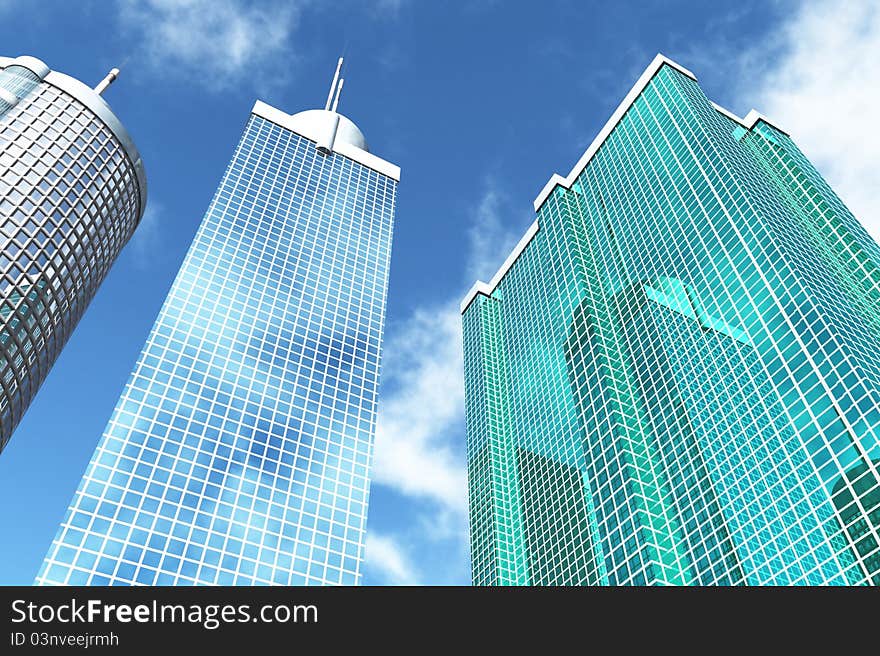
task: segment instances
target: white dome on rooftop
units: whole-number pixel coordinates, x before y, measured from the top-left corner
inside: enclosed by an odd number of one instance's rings
[[[313,134],[326,134],[336,117],[339,121],[335,136],[335,143],[343,142],[356,147],[369,153],[369,148],[362,132],[350,119],[338,113],[321,109],[313,109],[300,112],[291,116],[288,125],[292,130],[308,135]]]

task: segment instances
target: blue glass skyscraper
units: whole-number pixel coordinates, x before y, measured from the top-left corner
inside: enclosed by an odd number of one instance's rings
[[[257,101],[230,163],[37,576],[39,584],[238,584],[358,584],[361,574],[393,218],[399,168],[371,154],[359,129],[327,102],[327,108],[290,115]]]

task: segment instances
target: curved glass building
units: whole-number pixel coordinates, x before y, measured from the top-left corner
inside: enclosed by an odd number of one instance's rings
[[[710,102],[688,70],[658,55],[566,178],[555,174],[535,201],[537,220],[490,283],[477,283],[463,302],[472,571],[474,584],[620,585],[679,584],[721,585],[870,584],[880,581],[880,475],[880,249],[786,133],[754,111],[742,119]]]
[[[2,450],[119,253],[133,233],[145,208],[146,186],[142,161],[129,135],[98,93],[71,77],[48,69],[40,60],[27,57],[0,58],[0,450]]]
[[[378,388],[379,365],[399,168],[371,153],[359,128],[334,108],[289,114],[257,101],[211,203],[55,537],[36,580],[40,584],[186,585],[357,584],[361,577]]]

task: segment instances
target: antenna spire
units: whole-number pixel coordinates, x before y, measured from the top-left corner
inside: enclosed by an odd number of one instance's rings
[[[331,106],[337,87],[337,83],[343,63],[343,57],[340,57],[338,61],[337,65],[325,106],[325,110],[330,110]],[[336,95],[338,101],[338,92]],[[333,110],[335,112],[335,104]]]
[[[107,75],[93,90],[99,95],[100,95],[116,80],[119,75],[120,71],[118,68],[113,68]]]
[[[339,84],[337,88],[336,95],[332,107],[332,112],[336,113],[339,102],[341,94],[342,89],[344,84],[344,78],[339,80]]]

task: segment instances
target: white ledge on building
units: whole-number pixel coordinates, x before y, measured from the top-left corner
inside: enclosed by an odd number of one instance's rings
[[[750,131],[759,120],[788,135],[788,133],[762,114],[753,108],[744,118],[740,118],[728,110],[716,103],[712,102],[714,109],[740,125]]]
[[[489,297],[501,279],[507,272],[527,246],[535,235],[539,230],[539,225],[536,219],[529,227],[523,236],[502,265],[493,277],[489,283],[478,281],[474,284],[461,303],[460,310],[462,315],[478,293]]]
[[[566,177],[554,173],[533,202],[536,213],[557,185],[569,189],[632,105],[663,65],[667,65],[696,81],[696,76],[689,70],[661,54],[657,54],[619,105],[587,149]],[[534,221],[516,247],[488,284],[478,280],[462,301],[460,308],[463,314],[477,294],[491,295],[497,285],[538,231],[538,222]],[[749,130],[760,120],[787,134],[784,130],[760,113],[753,109],[743,119],[715,103],[711,104],[720,113]]]
[[[369,152],[363,135],[352,121],[340,114],[326,110],[308,110],[291,115],[269,105],[257,99],[251,112],[320,145],[329,141],[329,149],[395,180],[400,181],[400,167],[389,162]]]
[[[553,175],[536,198],[534,202],[534,208],[537,212],[558,184],[568,190],[634,102],[663,65],[668,65],[694,80],[698,79],[692,72],[661,54],[658,54],[646,69],[576,164],[566,178],[558,174]],[[732,113],[716,104],[712,103],[716,110],[748,129],[752,129],[757,121],[761,120],[779,130],[785,132],[760,113],[753,109],[742,120]]]

